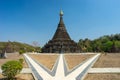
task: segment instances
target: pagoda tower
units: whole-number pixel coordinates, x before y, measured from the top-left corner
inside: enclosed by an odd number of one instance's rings
[[[56,31],[51,41],[50,39],[47,44],[46,43],[42,49],[42,52],[45,53],[73,53],[78,52],[78,48],[77,43],[76,43],[72,40],[71,39],[68,33],[67,32],[63,19],[63,12],[61,9],[60,14],[60,20]]]

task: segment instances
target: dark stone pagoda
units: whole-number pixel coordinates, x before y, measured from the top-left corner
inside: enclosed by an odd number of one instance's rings
[[[45,53],[74,53],[79,51],[78,48],[77,43],[76,43],[72,40],[71,39],[68,33],[67,32],[66,27],[65,29],[65,25],[63,19],[63,13],[61,9],[60,14],[60,20],[56,31],[52,39],[53,40],[48,41],[48,43],[42,48],[42,52]]]

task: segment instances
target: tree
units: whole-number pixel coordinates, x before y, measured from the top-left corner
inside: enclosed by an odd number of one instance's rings
[[[107,35],[103,36],[99,38],[93,40],[87,39],[87,38],[83,40],[84,39],[80,39],[78,43],[79,49],[80,47],[81,52],[120,52],[120,34],[117,34],[113,35],[109,35],[111,36]]]
[[[13,45],[11,41],[8,41],[8,42],[5,47],[5,51],[9,53],[10,53],[14,52]]]
[[[92,52],[91,41],[91,39],[90,41],[87,37],[84,42],[86,49],[87,52]]]
[[[103,44],[102,50],[105,52],[111,52],[112,46],[113,46],[113,42],[111,41],[107,41],[107,42]]]
[[[19,53],[21,55],[26,52],[24,50],[20,50]]]
[[[115,41],[115,51],[113,52],[120,52],[120,41]]]
[[[15,76],[15,75],[19,74],[23,67],[21,63],[18,61],[10,61],[6,62],[5,64],[3,64],[1,68],[2,68],[2,75],[7,77],[8,80],[14,80]]]
[[[37,41],[33,41],[32,44],[35,48],[34,51],[37,52],[41,52],[41,48],[39,47],[39,43]]]
[[[33,41],[32,44],[34,47],[39,47],[39,43],[37,41]]]

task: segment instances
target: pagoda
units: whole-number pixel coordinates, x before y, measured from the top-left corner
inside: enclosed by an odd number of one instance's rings
[[[42,52],[45,53],[74,53],[79,51],[78,48],[77,43],[76,43],[72,40],[71,39],[68,33],[67,32],[63,19],[63,12],[61,9],[60,14],[60,20],[56,31],[52,39],[53,40],[49,40],[48,43],[46,43],[42,49]]]

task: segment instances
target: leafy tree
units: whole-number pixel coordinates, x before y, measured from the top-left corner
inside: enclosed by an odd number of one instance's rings
[[[115,52],[120,52],[120,41],[115,41],[115,46],[114,44],[115,48]]]
[[[37,41],[33,41],[32,44],[34,47],[39,47],[39,43]]]
[[[22,69],[23,68],[21,63],[18,61],[10,61],[6,62],[5,64],[3,64],[1,68],[2,68],[2,72],[3,76],[6,76],[8,80],[14,80],[15,79],[15,75],[19,74]]]
[[[102,49],[104,52],[111,52],[112,47],[113,43],[112,41],[107,41],[107,42],[103,44]]]
[[[35,47],[35,51],[39,53],[41,52],[41,48],[39,47]]]
[[[107,52],[111,53],[109,52],[120,52],[120,34],[116,34],[114,35],[106,35],[94,40],[90,40],[86,38],[87,39],[80,39],[78,43],[79,49],[80,47],[81,52],[93,52],[91,51],[96,52],[105,52],[103,53]]]

